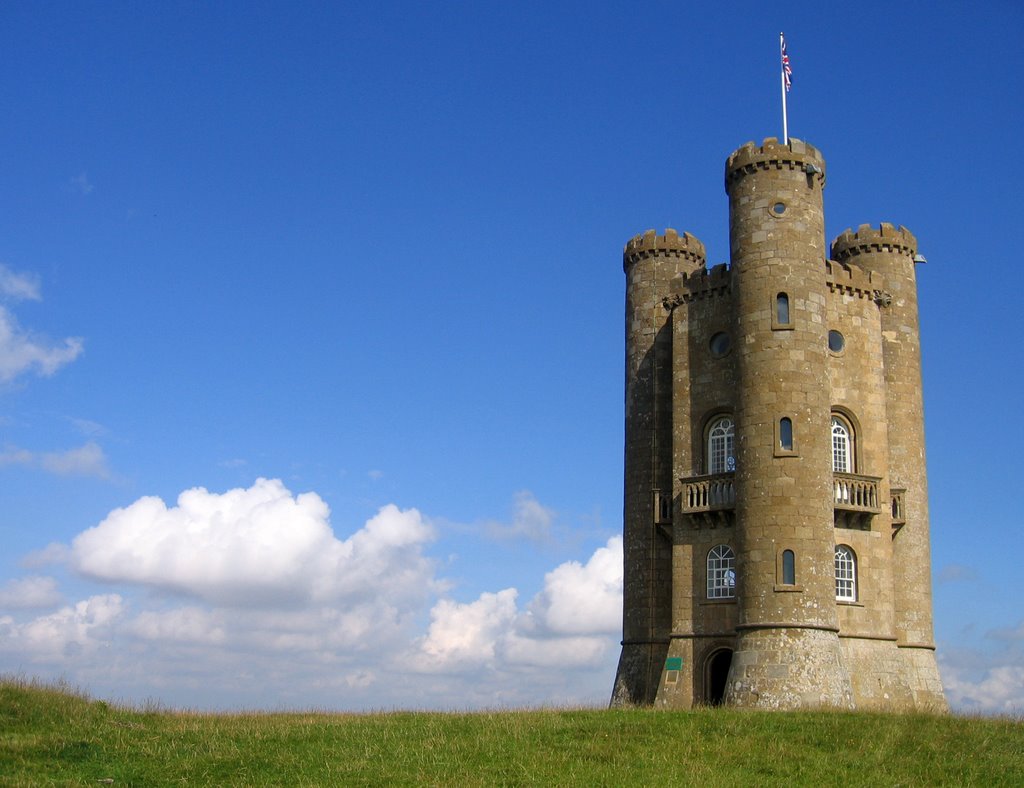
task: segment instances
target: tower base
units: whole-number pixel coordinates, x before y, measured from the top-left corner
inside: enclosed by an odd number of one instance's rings
[[[616,677],[610,704],[612,708],[618,708],[636,705],[649,705],[653,703],[668,649],[668,642],[624,643],[616,673]]]
[[[907,647],[899,647],[899,652],[903,657],[905,668],[910,684],[916,710],[921,711],[943,713],[948,712],[948,704],[944,694],[933,647]]]
[[[894,639],[888,640],[852,637],[840,637],[845,664],[851,676],[856,707],[861,710],[898,711],[914,711],[916,707],[908,676],[907,666]]]
[[[739,636],[736,651],[733,656],[725,694],[726,705],[777,710],[831,708],[854,709],[854,700],[849,673],[843,661],[838,634],[832,630],[801,628],[765,628],[744,630]]]

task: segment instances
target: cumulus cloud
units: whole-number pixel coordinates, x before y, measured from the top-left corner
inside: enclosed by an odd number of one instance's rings
[[[433,670],[452,670],[487,666],[509,668],[527,665],[539,666],[596,664],[618,642],[615,637],[621,630],[623,558],[621,537],[614,537],[593,554],[585,565],[573,561],[565,562],[546,575],[543,590],[534,597],[524,611],[517,610],[515,589],[483,594],[474,602],[461,604],[445,599],[439,601],[431,611],[431,627],[420,645],[427,663]]]
[[[54,578],[41,576],[33,576],[20,579],[12,579],[0,587],[0,610],[34,609],[52,607],[60,603],[62,598]]]
[[[220,614],[200,608],[190,606],[168,611],[144,611],[134,618],[127,627],[127,631],[135,636],[148,641],[184,643],[221,644],[226,642],[225,622]]]
[[[26,655],[34,662],[58,662],[87,655],[103,647],[112,624],[122,615],[124,608],[123,600],[118,594],[94,596],[51,614],[33,619],[26,623],[19,623],[9,616],[0,617],[0,651],[16,651]]]
[[[961,711],[981,713],[1021,715],[1024,711],[1024,665],[1016,664],[995,665],[984,670],[980,676],[973,676],[959,666],[940,663],[945,691],[952,707]]]
[[[433,565],[422,553],[423,546],[433,539],[433,530],[416,509],[403,511],[392,505],[383,508],[357,532],[343,541],[336,538],[330,526],[328,505],[314,492],[293,496],[280,480],[260,479],[247,489],[234,489],[220,495],[199,487],[182,493],[172,508],[156,497],[145,497],[108,515],[100,524],[78,535],[71,544],[72,565],[85,576],[110,582],[127,582],[191,595],[219,605],[242,606],[354,600],[371,595],[389,600],[425,594],[432,584]]]
[[[172,505],[148,496],[114,511],[67,546],[52,545],[34,556],[35,563],[63,562],[83,580],[117,585],[115,593],[92,596],[48,614],[24,607],[0,608],[0,672],[28,665],[46,666],[97,694],[130,699],[162,698],[166,703],[200,707],[457,708],[603,702],[611,684],[618,643],[622,577],[622,539],[611,539],[584,561],[566,561],[545,574],[539,590],[526,599],[516,587],[487,590],[468,600],[456,600],[427,550],[436,536],[430,522],[416,510],[385,506],[359,527],[343,532],[332,527],[327,504],[315,493],[293,494],[278,480],[259,479],[250,487],[215,493],[202,488],[183,491]],[[51,580],[3,587],[10,600],[40,600],[57,590]]]
[[[544,590],[531,602],[530,611],[535,621],[539,622],[544,631],[557,635],[614,634],[621,629],[623,578],[623,550],[621,537],[613,537],[593,554],[585,565],[572,561],[564,563],[546,575]]]
[[[83,340],[77,337],[66,338],[57,344],[22,330],[15,318],[6,308],[0,306],[0,382],[7,383],[26,373],[33,372],[45,377],[51,376],[61,367],[75,360],[81,353],[84,347]]]
[[[479,665],[494,660],[497,642],[508,630],[517,615],[516,601],[517,591],[513,587],[494,593],[485,592],[474,602],[462,604],[446,599],[440,600],[431,611],[431,622],[428,633],[422,644],[422,651],[427,657],[429,666],[436,668],[447,668]]]
[[[15,465],[38,468],[57,475],[68,476],[88,476],[105,479],[113,478],[104,451],[98,444],[90,441],[82,446],[63,451],[51,452],[35,452],[9,445],[0,452],[0,466]]]

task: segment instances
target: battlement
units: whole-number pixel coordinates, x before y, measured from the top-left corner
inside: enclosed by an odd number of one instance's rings
[[[664,299],[664,305],[670,309],[682,303],[687,303],[700,299],[724,295],[730,292],[731,282],[730,270],[728,264],[722,263],[708,269],[703,267],[688,274],[682,273],[675,276],[671,282],[669,296]]]
[[[704,244],[696,238],[688,233],[679,234],[676,230],[668,228],[663,235],[659,235],[652,229],[631,239],[625,246],[623,253],[623,267],[626,271],[636,262],[645,258],[659,255],[685,258],[704,268],[706,256]]]
[[[878,229],[868,224],[860,225],[855,233],[848,228],[832,242],[832,258],[841,262],[862,254],[882,251],[906,255],[913,257],[917,251],[917,241],[914,235],[903,226],[897,227],[889,223],[881,223]]]
[[[860,297],[875,298],[876,294],[882,291],[883,281],[881,274],[863,269],[858,266],[832,260],[826,260],[826,284],[832,292],[843,292]]]
[[[726,163],[725,186],[727,193],[731,184],[746,176],[759,170],[782,169],[800,170],[817,179],[823,189],[825,184],[825,162],[819,150],[813,146],[795,138],[789,138],[788,143],[780,143],[777,138],[766,138],[760,147],[749,141],[730,155]],[[812,170],[808,168],[808,164],[815,166]]]

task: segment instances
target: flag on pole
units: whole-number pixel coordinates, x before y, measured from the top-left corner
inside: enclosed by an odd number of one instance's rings
[[[790,53],[785,51],[785,36],[779,35],[782,40],[782,78],[785,83],[785,87],[786,91],[790,90],[793,86],[793,70],[790,66]]]
[[[792,82],[792,71],[785,41],[784,35],[780,34],[781,44],[781,60],[784,84],[787,92],[791,90]]]

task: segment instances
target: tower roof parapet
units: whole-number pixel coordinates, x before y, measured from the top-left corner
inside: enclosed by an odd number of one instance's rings
[[[812,145],[791,137],[787,143],[780,142],[776,137],[764,138],[762,145],[758,146],[753,142],[748,142],[730,155],[726,163],[725,186],[727,193],[732,183],[759,170],[782,169],[801,170],[810,177],[817,178],[823,189],[825,182],[825,161],[819,150]]]
[[[664,305],[669,309],[682,303],[688,303],[695,300],[727,294],[730,290],[731,284],[730,270],[727,264],[723,263],[708,269],[703,267],[688,274],[684,273],[677,274],[671,282],[670,293],[663,301]]]
[[[832,260],[826,262],[826,283],[830,290],[848,293],[855,296],[874,298],[876,293],[880,293],[884,283],[883,277],[880,273],[863,269],[856,265]]]
[[[889,223],[881,223],[878,228],[868,224],[861,224],[855,233],[848,228],[831,243],[831,255],[833,259],[842,262],[862,254],[882,251],[913,256],[917,253],[917,241],[914,235],[903,226],[896,227]]]
[[[702,267],[705,265],[706,255],[704,244],[693,236],[685,232],[680,234],[675,230],[668,227],[663,235],[659,235],[652,229],[634,237],[625,245],[623,256],[623,269],[627,270],[639,260],[658,255],[684,258]]]

